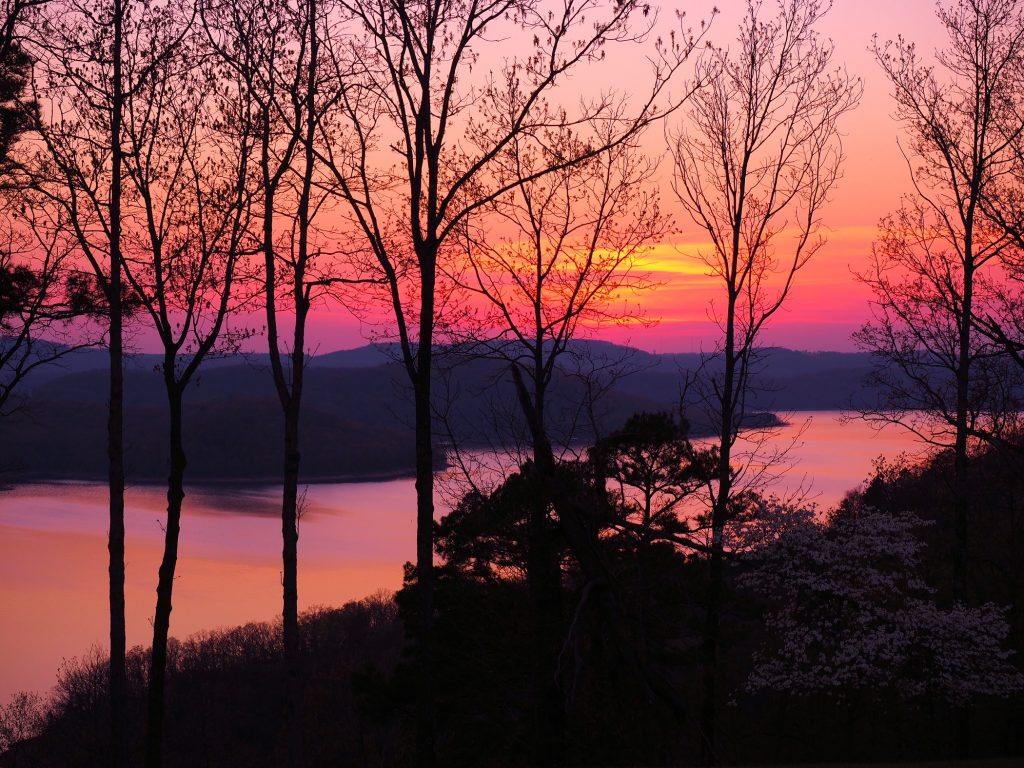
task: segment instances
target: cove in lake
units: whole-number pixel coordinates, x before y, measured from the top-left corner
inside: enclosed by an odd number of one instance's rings
[[[105,484],[51,483],[14,486],[0,494],[0,704],[17,690],[46,691],[52,684],[63,660],[107,645],[107,500]],[[185,501],[171,632],[180,638],[205,629],[273,619],[281,609],[279,491],[276,486],[190,488]],[[307,489],[299,543],[299,608],[337,604],[401,586],[403,564],[415,556],[415,494],[412,478],[391,481],[309,485]],[[860,421],[841,424],[837,413],[825,411],[789,414],[790,424],[773,435],[772,446],[789,446],[790,467],[771,489],[782,494],[804,487],[810,489],[809,497],[823,507],[832,506],[870,474],[872,459],[916,450],[910,435],[893,429],[879,432]],[[129,645],[149,643],[157,572],[162,547],[165,490],[157,486],[129,487],[126,499],[126,591]]]

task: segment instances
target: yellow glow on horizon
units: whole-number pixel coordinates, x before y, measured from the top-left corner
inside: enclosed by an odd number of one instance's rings
[[[708,268],[697,254],[712,247],[710,242],[662,242],[651,246],[647,249],[640,261],[639,265],[641,269],[658,277],[665,275],[707,276]]]

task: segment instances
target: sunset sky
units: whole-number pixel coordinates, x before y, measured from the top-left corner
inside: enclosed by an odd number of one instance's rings
[[[881,0],[837,0],[818,29],[835,43],[834,62],[862,79],[865,90],[859,107],[840,123],[846,160],[842,178],[822,216],[828,243],[800,275],[786,309],[766,329],[764,342],[806,350],[853,350],[850,334],[869,316],[869,291],[855,280],[854,273],[866,264],[879,219],[899,206],[900,198],[909,188],[908,168],[897,143],[902,131],[892,116],[893,106],[888,85],[870,50],[873,34],[883,43],[901,34],[917,43],[922,55],[930,57],[934,50],[944,44],[943,31],[935,15],[935,3],[930,0],[885,1]],[[687,219],[679,221],[684,234],[679,245],[663,245],[657,252],[664,257],[659,274],[668,284],[648,297],[646,305],[651,316],[664,318],[655,327],[615,338],[646,349],[658,351],[694,351],[713,343],[716,328],[707,320],[707,308],[716,288],[692,257],[701,234]],[[735,34],[737,20],[746,4],[740,0],[717,3],[722,12],[712,23],[710,39],[717,44],[727,44]],[[688,16],[696,18],[713,3],[688,3]],[[771,10],[775,3],[765,0],[764,10]]]
[[[880,217],[899,207],[900,198],[909,188],[908,168],[897,143],[902,131],[893,117],[889,87],[870,50],[874,33],[882,43],[901,34],[914,41],[926,58],[945,42],[932,0],[835,0],[832,10],[817,28],[835,43],[834,63],[862,79],[865,91],[859,107],[841,123],[846,160],[842,178],[822,216],[827,244],[799,276],[788,305],[765,330],[763,343],[808,350],[855,350],[849,335],[869,316],[868,290],[857,282],[853,274],[865,265]],[[707,312],[716,287],[695,257],[702,233],[677,209],[669,186],[671,162],[667,154],[661,163],[662,206],[675,215],[677,231],[669,241],[657,245],[651,255],[650,270],[662,286],[638,298],[650,319],[659,320],[653,327],[606,329],[598,336],[653,351],[694,351],[712,348],[716,334]],[[368,335],[350,315],[338,307],[323,307],[309,319],[313,342],[321,352],[364,344]],[[707,39],[716,44],[727,45],[734,37],[745,3],[740,0],[724,0]],[[690,26],[710,17],[711,1],[680,2]],[[635,73],[623,68],[623,58],[611,64],[627,84],[632,75],[642,80],[647,64],[634,48],[630,54]],[[654,152],[665,152],[663,130],[655,127],[644,143]],[[584,78],[604,79],[608,72],[588,71],[574,75],[582,90],[589,85]],[[774,0],[764,0],[764,12],[774,12]],[[663,6],[662,19],[671,18],[672,8]]]

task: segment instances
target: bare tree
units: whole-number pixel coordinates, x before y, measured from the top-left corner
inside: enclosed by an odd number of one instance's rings
[[[207,0],[200,5],[203,23],[216,54],[242,83],[242,96],[249,106],[256,161],[253,177],[255,221],[254,240],[263,262],[261,282],[271,373],[283,416],[282,528],[283,546],[283,641],[287,678],[285,734],[288,765],[302,765],[302,684],[298,614],[298,566],[300,450],[300,416],[309,351],[305,333],[310,312],[335,286],[357,284],[370,279],[350,255],[359,248],[327,248],[334,235],[317,225],[317,219],[335,198],[319,157],[320,129],[345,87],[345,71],[326,63],[320,52],[333,22],[337,22],[337,8],[331,2],[309,0],[287,3],[252,0],[242,3]],[[340,143],[334,143],[337,158],[344,157]],[[291,322],[290,339],[284,326]]]
[[[993,363],[987,357],[981,368],[989,386],[984,419],[968,418],[975,426],[978,437],[1000,448],[1020,449],[1022,384],[1021,377],[1024,365],[1024,295],[1021,288],[1024,283],[1024,120],[1021,116],[1021,89],[1024,85],[1024,57],[1013,37],[1021,31],[1022,19],[1019,14],[998,24],[992,34],[1003,58],[998,88],[992,87],[995,94],[990,130],[1004,140],[995,163],[991,162],[978,201],[987,238],[1003,236],[1008,241],[1000,244],[998,263],[989,265],[977,275],[972,323],[977,334],[1003,353]],[[992,147],[1001,143],[993,138]]]
[[[68,252],[60,237],[50,236],[37,243],[34,237],[31,180],[24,171],[23,161],[30,150],[15,146],[36,122],[38,107],[29,87],[32,62],[21,39],[29,23],[26,18],[45,0],[8,0],[0,6],[0,192],[4,197],[2,206],[5,223],[4,242],[0,250],[0,413],[4,410],[14,390],[34,369],[88,345],[79,343],[64,344],[68,323],[80,310],[87,311],[81,292],[69,291]],[[72,278],[70,288],[81,285]],[[78,306],[71,306],[77,296]]]
[[[582,151],[580,138],[562,126],[537,145],[525,137],[516,137],[501,157],[494,177],[511,189],[482,206],[466,228],[466,259],[454,262],[452,280],[485,302],[472,327],[454,329],[453,334],[470,333],[468,339],[509,364],[520,400],[525,396],[524,413],[531,438],[533,458],[550,450],[554,436],[546,412],[548,389],[572,342],[603,327],[644,322],[636,298],[655,285],[642,266],[648,247],[667,231],[668,221],[659,209],[657,193],[650,188],[655,165],[630,139],[585,162],[538,176],[538,171]],[[572,434],[560,436],[563,445],[572,441]]]
[[[31,34],[31,55],[38,61],[34,86],[47,105],[38,126],[46,155],[36,169],[38,189],[56,209],[51,220],[56,231],[68,231],[91,269],[107,306],[110,385],[107,432],[109,508],[109,576],[110,638],[109,684],[111,705],[112,765],[121,766],[128,762],[125,617],[124,488],[124,383],[123,360],[124,289],[121,252],[124,96],[135,84],[126,82],[123,71],[127,9],[123,0],[113,0],[108,6],[72,0],[48,4]]]
[[[1011,0],[964,0],[939,7],[938,16],[948,36],[948,45],[937,53],[934,64],[923,59],[912,42],[903,39],[875,46],[875,56],[892,86],[897,115],[909,139],[905,153],[915,190],[899,211],[883,220],[871,268],[861,279],[874,291],[874,319],[855,336],[861,347],[872,352],[877,365],[873,377],[884,393],[880,406],[866,414],[869,418],[901,424],[935,445],[952,449],[955,463],[952,482],[954,591],[958,599],[967,599],[970,587],[968,555],[970,506],[964,486],[971,440],[994,432],[990,417],[1002,410],[1001,345],[975,330],[978,319],[992,314],[998,303],[999,265],[1016,247],[1012,231],[996,220],[998,195],[1013,178],[1024,122],[1021,117],[1020,78],[1024,61],[1024,9]]]
[[[40,188],[48,192],[54,230],[70,232],[75,248],[91,264],[104,289],[112,317],[112,346],[116,346],[118,396],[117,435],[120,439],[121,321],[126,294],[142,318],[149,319],[163,349],[161,372],[167,394],[169,468],[164,550],[159,572],[150,665],[145,759],[148,766],[159,766],[164,714],[164,679],[185,478],[183,397],[204,358],[232,336],[223,334],[245,233],[250,139],[236,88],[205,56],[194,28],[194,7],[186,1],[111,10],[116,19],[83,7],[61,8],[46,20],[46,96],[54,111],[41,126],[51,178],[40,180]],[[123,639],[123,451],[118,442],[117,471],[121,521],[119,553],[121,643]],[[107,41],[107,21],[116,26],[113,60]],[[112,273],[104,273],[100,255],[105,249]],[[113,648],[111,664],[123,650]],[[112,142],[109,152],[97,148]]]
[[[971,594],[970,557],[970,498],[966,487],[972,439],[993,437],[1000,431],[1000,415],[1016,411],[1015,394],[1007,385],[1005,322],[995,323],[1004,281],[999,273],[1018,245],[1001,197],[1013,185],[1019,164],[1016,150],[1024,136],[1019,93],[1024,60],[1024,9],[1009,0],[960,0],[937,9],[949,42],[932,63],[922,59],[912,42],[903,39],[875,46],[875,56],[893,88],[897,116],[910,138],[906,155],[915,192],[896,213],[883,220],[871,270],[861,278],[874,292],[874,319],[855,336],[860,346],[872,352],[877,363],[872,378],[883,394],[879,407],[866,414],[868,418],[900,424],[934,445],[953,450],[952,509],[953,592],[956,599],[967,601]],[[957,751],[964,758],[970,749],[970,712],[962,707],[957,714]]]
[[[88,284],[81,281],[79,272],[68,267],[74,255],[62,237],[51,232],[46,240],[39,242],[32,235],[38,231],[18,213],[11,216],[13,221],[7,234],[5,246],[0,249],[0,417],[13,405],[12,394],[36,368],[58,361],[65,356],[98,343],[89,332],[75,327],[78,318],[103,311],[103,303],[95,301]],[[25,214],[30,217],[35,214],[28,208]]]
[[[145,765],[154,768],[160,765],[164,714],[164,685],[187,458],[184,447],[184,394],[206,357],[223,349],[232,350],[245,331],[226,328],[235,292],[242,250],[248,247],[249,176],[253,145],[245,100],[238,99],[238,85],[209,57],[193,23],[196,14],[191,2],[169,3],[141,15],[129,50],[132,54],[149,49],[167,51],[142,83],[127,96],[125,121],[126,173],[131,193],[133,227],[127,231],[123,253],[125,276],[162,344],[161,372],[167,397],[169,470],[164,548],[159,574],[149,675]],[[134,54],[125,72],[136,75]]]
[[[700,255],[711,276],[722,286],[722,303],[712,308],[722,334],[709,384],[697,393],[716,427],[720,461],[710,500],[712,530],[707,611],[703,647],[704,661],[702,723],[706,762],[717,762],[715,716],[718,701],[716,683],[723,572],[724,530],[732,512],[734,492],[744,466],[736,463],[735,446],[748,414],[746,403],[761,330],[785,303],[797,273],[824,244],[819,231],[821,209],[838,178],[842,156],[836,122],[860,100],[860,83],[832,65],[833,47],[813,30],[829,6],[816,0],[779,0],[775,17],[765,20],[760,3],[749,1],[735,50],[715,49],[702,57],[696,68],[712,84],[697,92],[687,113],[688,123],[674,139],[675,191],[685,211],[710,240],[711,246]]]
[[[535,611],[533,759],[537,765],[560,765],[564,757],[564,696],[558,687],[557,670],[562,643],[561,564],[553,534],[551,485],[557,482],[549,394],[562,359],[575,337],[602,324],[629,322],[638,312],[629,300],[651,284],[640,265],[646,247],[665,231],[666,222],[648,185],[655,165],[629,140],[611,146],[606,152],[576,165],[539,175],[541,169],[558,166],[558,159],[583,155],[578,135],[559,125],[538,145],[529,137],[515,136],[496,160],[494,176],[508,191],[486,202],[467,223],[467,258],[455,280],[486,303],[479,321],[482,333],[471,334],[476,350],[507,362],[530,438],[532,454],[529,467],[537,492],[527,518],[527,579]]]
[[[416,440],[418,643],[417,761],[421,766],[433,763],[434,718],[432,684],[434,458],[431,381],[437,320],[439,266],[457,252],[453,239],[465,230],[468,215],[509,189],[491,176],[499,157],[516,137],[540,136],[554,124],[582,125],[601,117],[614,126],[610,140],[583,142],[577,154],[536,170],[535,177],[580,163],[631,135],[674,101],[666,95],[668,84],[692,47],[688,33],[663,36],[651,57],[653,71],[650,87],[629,100],[630,112],[618,111],[619,99],[607,95],[579,101],[574,114],[551,106],[572,71],[598,62],[614,44],[644,41],[655,23],[650,6],[630,0],[609,7],[587,0],[551,4],[505,0],[444,0],[438,3],[342,0],[350,20],[340,28],[350,35],[338,40],[337,59],[359,64],[358,76],[344,93],[337,116],[357,149],[354,161],[332,164],[351,211],[352,222],[366,238],[384,276],[403,363],[413,390]],[[482,63],[485,52],[502,57],[495,64]]]

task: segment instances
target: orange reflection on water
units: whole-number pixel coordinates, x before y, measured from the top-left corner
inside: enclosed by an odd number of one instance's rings
[[[86,652],[92,646],[108,647],[106,488],[101,484],[59,484],[19,486],[0,495],[0,704],[18,689],[45,690],[51,686],[62,659]],[[274,618],[279,614],[281,597],[280,534],[277,488],[241,489],[221,488],[190,492],[186,499],[171,626],[173,636],[183,637],[200,630]],[[300,527],[300,608],[341,603],[401,586],[402,563],[413,557],[414,494],[411,481],[310,486]],[[126,600],[128,645],[149,644],[157,574],[162,547],[163,490],[153,486],[128,490],[126,517]]]
[[[105,486],[98,484],[44,484],[19,486],[0,493],[0,704],[18,689],[47,690],[63,658],[85,653],[92,645],[107,647],[107,503]],[[172,634],[180,638],[200,630],[274,618],[281,612],[279,490],[271,487],[225,488],[192,489],[186,498],[171,627]],[[415,556],[415,494],[412,480],[309,486],[300,527],[299,592],[301,608],[337,604],[401,586],[402,564]],[[781,494],[810,486],[809,498],[828,508],[869,475],[873,458],[916,448],[911,438],[895,429],[879,433],[859,420],[843,425],[834,412],[788,414],[790,425],[778,431],[772,444],[790,446],[791,465],[771,490]],[[157,569],[162,549],[164,492],[158,487],[136,487],[126,494],[128,643],[147,645],[150,639]]]

